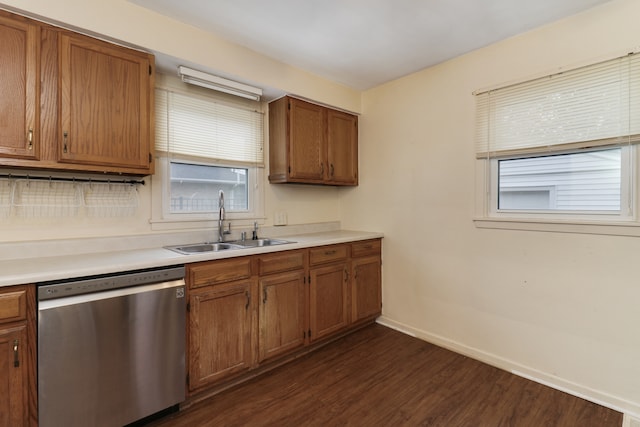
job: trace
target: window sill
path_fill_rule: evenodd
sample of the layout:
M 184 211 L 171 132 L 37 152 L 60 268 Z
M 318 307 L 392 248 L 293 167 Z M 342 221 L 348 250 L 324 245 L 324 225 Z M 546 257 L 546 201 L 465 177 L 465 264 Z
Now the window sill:
M 640 222 L 604 222 L 573 220 L 528 219 L 506 218 L 498 218 L 478 217 L 474 219 L 474 223 L 477 228 L 529 231 L 588 234 L 602 235 L 623 236 L 640 237 Z

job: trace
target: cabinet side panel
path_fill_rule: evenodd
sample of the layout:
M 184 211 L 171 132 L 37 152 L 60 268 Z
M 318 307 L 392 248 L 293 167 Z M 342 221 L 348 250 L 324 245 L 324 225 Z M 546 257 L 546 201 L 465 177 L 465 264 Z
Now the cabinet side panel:
M 287 160 L 286 156 L 287 150 L 287 98 L 282 98 L 269 104 L 269 180 L 272 182 L 282 182 L 286 181 L 287 169 Z

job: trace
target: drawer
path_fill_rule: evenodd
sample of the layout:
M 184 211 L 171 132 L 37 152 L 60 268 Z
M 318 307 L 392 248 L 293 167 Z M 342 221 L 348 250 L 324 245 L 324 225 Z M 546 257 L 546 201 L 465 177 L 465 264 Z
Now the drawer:
M 346 260 L 348 256 L 348 245 L 344 244 L 339 245 L 334 245 L 315 248 L 310 249 L 310 265 L 313 265 L 331 262 L 335 261 Z
M 351 255 L 353 258 L 357 257 L 361 257 L 381 254 L 381 239 L 376 239 L 374 240 L 370 240 L 352 243 L 351 248 Z
M 285 252 L 277 253 L 261 256 L 259 258 L 258 264 L 259 276 L 280 272 L 296 270 L 304 268 L 305 255 L 305 251 L 287 251 Z
M 243 257 L 224 260 L 212 261 L 187 265 L 187 271 L 186 276 L 190 288 L 194 288 L 249 278 L 252 276 L 251 261 L 251 257 Z
M 0 291 L 0 323 L 4 323 L 23 320 L 26 320 L 26 304 L 27 292 L 25 288 L 21 286 L 22 287 L 12 287 L 8 288 L 4 291 Z

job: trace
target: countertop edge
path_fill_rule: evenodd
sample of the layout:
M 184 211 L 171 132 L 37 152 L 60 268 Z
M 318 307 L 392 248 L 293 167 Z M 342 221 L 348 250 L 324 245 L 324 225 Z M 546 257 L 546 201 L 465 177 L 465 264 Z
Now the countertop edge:
M 183 255 L 161 247 L 144 249 L 117 251 L 94 253 L 0 261 L 0 288 L 10 286 L 68 279 L 142 269 L 186 264 L 190 263 L 299 249 L 380 238 L 384 237 L 382 233 L 343 230 L 335 231 L 284 236 L 277 237 L 293 242 L 288 244 L 268 247 L 237 249 L 225 251 L 193 255 Z

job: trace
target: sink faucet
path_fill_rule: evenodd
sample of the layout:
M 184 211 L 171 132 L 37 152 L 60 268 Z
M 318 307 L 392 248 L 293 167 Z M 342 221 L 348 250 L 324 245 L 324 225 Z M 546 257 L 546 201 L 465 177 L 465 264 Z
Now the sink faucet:
M 218 232 L 219 242 L 224 242 L 224 235 L 231 233 L 231 223 L 228 224 L 228 230 L 224 230 L 223 222 L 225 218 L 224 198 L 224 194 L 222 190 L 220 190 L 219 195 L 219 213 L 218 228 Z
M 252 240 L 257 240 L 258 238 L 258 233 L 257 235 L 258 229 L 258 225 L 256 220 L 254 223 L 254 226 L 252 234 Z

